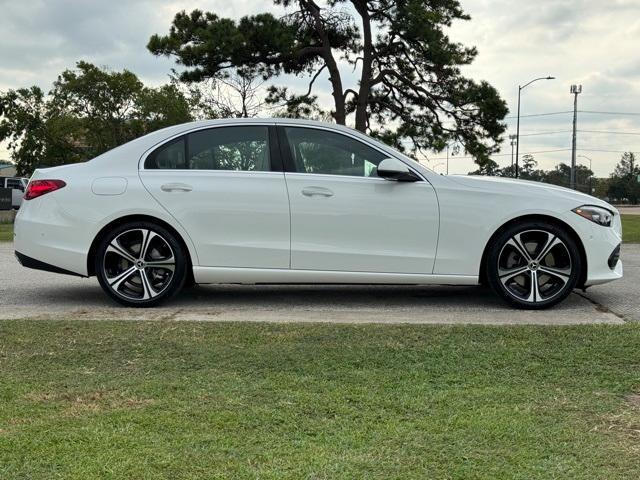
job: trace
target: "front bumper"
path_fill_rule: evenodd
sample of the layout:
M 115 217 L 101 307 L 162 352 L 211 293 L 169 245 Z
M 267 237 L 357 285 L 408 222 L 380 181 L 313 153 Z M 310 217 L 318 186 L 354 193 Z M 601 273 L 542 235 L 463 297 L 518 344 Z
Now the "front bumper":
M 614 216 L 614 224 L 610 227 L 603 227 L 581 217 L 570 211 L 565 216 L 566 222 L 574 228 L 582 241 L 585 252 L 587 267 L 587 273 L 582 286 L 591 286 L 605 283 L 622 278 L 623 274 L 623 262 L 618 258 L 615 264 L 612 260 L 615 250 L 620 247 L 622 233 L 619 213 Z

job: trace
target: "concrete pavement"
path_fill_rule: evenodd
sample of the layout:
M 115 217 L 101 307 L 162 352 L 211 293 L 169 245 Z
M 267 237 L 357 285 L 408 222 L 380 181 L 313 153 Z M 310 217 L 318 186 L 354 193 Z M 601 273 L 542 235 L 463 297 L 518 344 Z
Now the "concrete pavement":
M 487 289 L 481 287 L 415 286 L 243 286 L 232 285 L 201 286 L 186 290 L 163 307 L 152 309 L 129 309 L 118 306 L 104 295 L 95 278 L 85 279 L 36 271 L 21 267 L 14 257 L 11 243 L 0 243 L 0 318 L 71 319 L 185 320 L 206 321 L 330 322 L 343 323 L 462 323 L 485 324 L 555 324 L 622 323 L 626 320 L 640 320 L 640 245 L 624 245 L 622 254 L 625 265 L 625 280 L 589 289 L 586 294 L 577 291 L 558 307 L 542 312 L 520 311 L 508 308 Z
M 640 206 L 617 206 L 617 207 L 621 214 L 627 214 L 640 215 Z
M 600 307 L 611 311 L 627 321 L 636 321 L 640 322 L 640 244 L 622 244 L 621 258 L 623 262 L 624 270 L 624 276 L 622 280 L 602 285 L 589 288 L 584 295 L 591 301 Z

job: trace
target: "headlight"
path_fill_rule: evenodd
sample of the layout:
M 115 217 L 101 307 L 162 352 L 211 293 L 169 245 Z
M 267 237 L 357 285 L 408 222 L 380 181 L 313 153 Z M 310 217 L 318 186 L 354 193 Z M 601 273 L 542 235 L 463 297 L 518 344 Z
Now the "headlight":
M 600 225 L 608 227 L 612 225 L 613 214 L 609 211 L 603 208 L 595 206 L 584 205 L 576 208 L 572 210 L 579 215 Z

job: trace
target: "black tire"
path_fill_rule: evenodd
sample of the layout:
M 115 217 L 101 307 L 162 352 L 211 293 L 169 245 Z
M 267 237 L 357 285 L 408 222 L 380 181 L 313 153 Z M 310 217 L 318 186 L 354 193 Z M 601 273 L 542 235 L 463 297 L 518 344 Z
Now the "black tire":
M 188 276 L 188 258 L 181 243 L 174 234 L 161 226 L 150 222 L 131 222 L 117 227 L 107 233 L 99 243 L 94 261 L 96 275 L 102 288 L 112 299 L 125 306 L 141 308 L 156 306 L 176 295 L 183 287 Z
M 535 310 L 548 308 L 564 300 L 577 285 L 583 267 L 579 250 L 572 236 L 564 229 L 552 223 L 541 221 L 524 221 L 508 228 L 499 234 L 490 245 L 486 260 L 485 270 L 487 274 L 487 280 L 493 291 L 511 305 L 518 308 Z

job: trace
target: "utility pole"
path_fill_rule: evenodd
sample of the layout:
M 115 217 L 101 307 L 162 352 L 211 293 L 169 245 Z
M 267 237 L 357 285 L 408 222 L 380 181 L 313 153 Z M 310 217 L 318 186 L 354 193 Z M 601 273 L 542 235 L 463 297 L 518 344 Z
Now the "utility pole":
M 582 91 L 582 85 L 571 85 L 570 89 L 570 93 L 574 95 L 574 103 L 573 122 L 572 145 L 571 173 L 570 176 L 570 188 L 576 190 L 576 139 L 577 117 L 577 100 L 578 96 Z
M 511 148 L 511 167 L 513 170 L 514 164 L 514 147 L 516 143 L 516 135 L 509 135 L 509 137 Z

